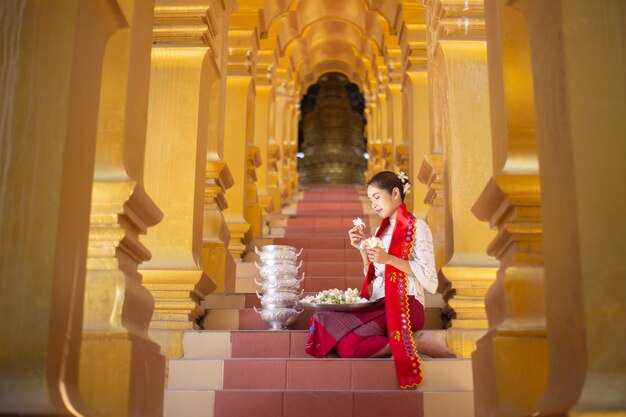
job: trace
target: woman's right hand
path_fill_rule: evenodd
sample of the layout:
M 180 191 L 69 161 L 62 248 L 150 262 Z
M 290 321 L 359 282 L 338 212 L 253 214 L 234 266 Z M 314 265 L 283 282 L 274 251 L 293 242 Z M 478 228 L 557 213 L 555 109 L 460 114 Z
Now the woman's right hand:
M 351 246 L 359 250 L 361 250 L 360 245 L 365 239 L 365 234 L 364 236 L 363 228 L 359 226 L 353 226 L 355 227 L 351 228 L 348 232 L 350 240 Z

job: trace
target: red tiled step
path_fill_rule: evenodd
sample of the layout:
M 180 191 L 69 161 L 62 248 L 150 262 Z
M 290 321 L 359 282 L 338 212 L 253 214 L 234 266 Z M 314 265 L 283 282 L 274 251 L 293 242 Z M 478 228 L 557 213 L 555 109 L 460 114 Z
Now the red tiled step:
M 313 192 L 305 191 L 303 194 L 303 198 L 299 201 L 329 201 L 327 200 L 335 201 L 350 202 L 357 201 L 361 201 L 358 194 L 354 193 L 328 192 L 324 193 L 318 192 Z
M 306 250 L 311 249 L 349 249 L 354 250 L 350 244 L 347 235 L 342 237 L 287 237 L 274 239 L 274 243 L 278 245 L 287 245 L 296 247 L 298 250 L 302 248 Z
M 416 391 L 378 392 L 326 391 L 275 391 L 221 390 L 215 392 L 215 417 L 256 416 L 281 417 L 377 417 L 384 416 L 407 417 L 418 417 L 423 416 L 423 393 Z
M 205 389 L 209 390 L 228 389 L 275 389 L 298 390 L 352 390 L 357 391 L 380 390 L 400 390 L 397 380 L 394 361 L 390 358 L 378 359 L 313 359 L 176 359 L 170 360 L 169 388 L 180 389 Z M 422 358 L 424 382 L 417 390 L 444 390 L 467 391 L 472 390 L 472 376 L 471 359 L 432 359 Z
M 363 272 L 363 262 L 305 262 L 300 270 L 301 272 L 305 272 L 305 276 L 308 278 L 317 277 L 358 277 L 362 280 L 364 275 Z
M 339 216 L 335 217 L 328 217 L 324 218 L 306 217 L 301 218 L 297 217 L 290 217 L 287 221 L 287 227 L 309 226 L 322 227 L 329 227 L 340 228 L 343 230 L 347 230 L 353 226 L 354 217 L 348 216 Z M 367 223 L 368 218 L 361 218 Z
M 347 216 L 354 213 L 356 214 L 363 213 L 363 206 L 362 202 L 312 202 L 302 201 L 297 204 L 296 214 L 312 211 L 321 214 L 325 212 Z
M 469 391 L 362 391 L 337 390 L 333 391 L 311 390 L 304 391 L 286 390 L 220 390 L 212 391 L 167 389 L 165 393 L 164 417 L 240 417 L 245 416 L 264 417 L 378 417 L 392 415 L 398 417 L 474 417 L 473 393 Z
M 185 359 L 217 358 L 263 359 L 274 358 L 278 359 L 297 358 L 312 359 L 305 352 L 305 347 L 309 331 L 303 330 L 277 331 L 186 331 L 183 335 L 183 350 Z M 430 334 L 445 344 L 446 330 L 425 330 Z
M 304 250 L 301 256 L 305 263 L 312 262 L 362 262 L 360 253 L 354 248 L 351 247 L 347 249 L 308 249 Z
M 241 308 L 243 309 L 223 309 L 207 310 L 202 326 L 203 330 L 268 330 L 269 326 L 260 317 L 253 309 Z M 443 325 L 441 316 L 441 312 L 439 308 L 425 308 L 425 329 L 441 329 Z M 289 326 L 290 329 L 297 330 L 308 330 L 311 316 L 313 315 L 314 310 L 305 309 L 298 317 L 294 323 Z
M 384 416 L 407 417 L 473 417 L 473 393 L 469 391 L 349 391 L 345 390 L 331 391 L 310 390 L 306 391 L 272 390 L 218 390 L 214 391 L 167 389 L 165 393 L 164 417 L 306 417 L 379 417 Z
M 285 229 L 285 237 L 300 236 L 305 236 L 309 237 L 313 236 L 332 237 L 343 237 L 347 236 L 347 229 L 328 227 L 304 226 L 292 227 L 294 226 L 290 226 Z

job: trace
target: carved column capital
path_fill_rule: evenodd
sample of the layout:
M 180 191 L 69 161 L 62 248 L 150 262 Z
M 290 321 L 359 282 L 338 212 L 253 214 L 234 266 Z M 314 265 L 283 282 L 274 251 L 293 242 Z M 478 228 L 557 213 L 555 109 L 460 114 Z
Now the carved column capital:
M 216 59 L 220 57 L 220 52 L 215 43 L 216 38 L 223 35 L 220 31 L 219 23 L 225 11 L 225 4 L 218 0 L 208 0 L 203 4 L 188 4 L 171 1 L 161 1 L 154 9 L 153 41 L 156 46 L 208 46 Z
M 257 29 L 258 25 L 258 13 L 246 10 L 235 12 L 231 15 L 228 35 L 227 64 L 227 72 L 229 76 L 238 75 L 246 75 L 256 77 L 256 55 L 259 48 L 259 38 Z
M 485 40 L 484 0 L 469 0 L 462 3 L 457 1 L 447 0 L 424 0 L 424 4 L 430 16 L 428 29 L 432 35 L 435 42 L 442 40 Z
M 424 199 L 425 204 L 437 207 L 443 207 L 444 202 L 443 187 L 443 156 L 440 154 L 426 154 L 422 163 L 418 175 L 418 179 L 429 188 Z

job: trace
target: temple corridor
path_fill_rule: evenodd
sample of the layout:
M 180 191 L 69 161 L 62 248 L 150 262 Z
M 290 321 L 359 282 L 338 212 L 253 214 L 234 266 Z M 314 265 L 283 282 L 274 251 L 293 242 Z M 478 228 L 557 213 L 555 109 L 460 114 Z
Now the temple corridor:
M 626 0 L 5 0 L 0 5 L 0 414 L 110 417 L 307 415 L 350 416 L 384 415 L 437 417 L 626 416 L 626 240 L 626 198 L 623 182 L 626 177 Z M 411 186 L 405 205 L 432 230 L 439 293 L 427 299 L 427 328 L 459 357 L 454 360 L 424 360 L 427 378 L 420 390 L 399 390 L 391 375 L 390 360 L 314 360 L 302 356 L 302 345 L 311 311 L 303 311 L 291 330 L 270 332 L 256 314 L 255 248 L 278 242 L 304 248 L 305 292 L 359 286 L 362 271 L 347 244 L 346 229 L 355 215 L 375 226 L 361 186 L 382 170 L 407 173 Z

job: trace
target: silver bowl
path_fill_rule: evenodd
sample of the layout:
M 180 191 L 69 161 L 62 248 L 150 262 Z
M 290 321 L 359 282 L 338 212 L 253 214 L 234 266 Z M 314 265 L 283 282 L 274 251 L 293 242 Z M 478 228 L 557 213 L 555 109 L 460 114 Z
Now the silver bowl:
M 266 245 L 262 247 L 262 251 L 259 251 L 257 247 L 255 247 L 255 252 L 259 255 L 262 262 L 267 264 L 269 263 L 286 262 L 290 262 L 295 264 L 297 257 L 301 254 L 303 249 L 296 253 L 295 247 L 284 245 Z
M 267 277 L 283 277 L 278 279 L 284 279 L 293 277 L 297 276 L 299 268 L 303 265 L 301 260 L 298 266 L 292 263 L 273 263 L 262 265 L 260 265 L 255 262 L 256 267 L 259 268 L 261 276 L 266 279 L 270 279 Z
M 299 279 L 295 277 L 290 278 L 286 279 L 271 279 L 258 282 L 255 277 L 254 282 L 262 288 L 264 292 L 275 290 L 290 291 L 296 291 L 299 287 L 301 283 L 304 279 L 304 272 L 302 278 Z
M 265 293 L 262 297 L 257 291 L 257 297 L 261 300 L 261 304 L 264 308 L 269 307 L 293 307 L 298 304 L 299 298 L 303 291 L 299 294 L 293 292 L 278 291 L 274 292 Z
M 259 314 L 262 320 L 266 322 L 270 326 L 270 330 L 287 330 L 288 326 L 294 322 L 302 311 L 302 309 L 290 308 L 284 308 L 280 307 L 276 308 L 263 308 L 262 310 L 258 310 L 254 307 L 255 312 Z

